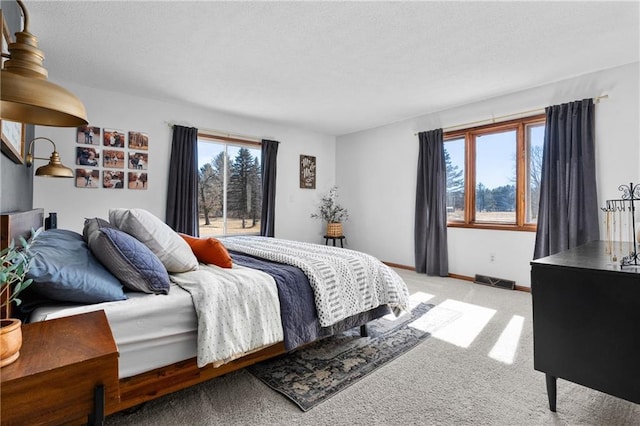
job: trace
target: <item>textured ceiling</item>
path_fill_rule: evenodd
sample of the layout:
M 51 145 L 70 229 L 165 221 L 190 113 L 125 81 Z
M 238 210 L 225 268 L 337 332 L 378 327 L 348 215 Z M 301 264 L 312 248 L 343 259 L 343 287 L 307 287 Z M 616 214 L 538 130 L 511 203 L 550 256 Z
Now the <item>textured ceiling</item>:
M 261 2 L 25 1 L 31 18 L 30 31 L 38 37 L 46 56 L 45 65 L 52 79 L 174 102 L 183 102 L 219 111 L 263 119 L 333 135 L 341 135 L 595 71 L 639 61 L 639 2 L 407 2 Z

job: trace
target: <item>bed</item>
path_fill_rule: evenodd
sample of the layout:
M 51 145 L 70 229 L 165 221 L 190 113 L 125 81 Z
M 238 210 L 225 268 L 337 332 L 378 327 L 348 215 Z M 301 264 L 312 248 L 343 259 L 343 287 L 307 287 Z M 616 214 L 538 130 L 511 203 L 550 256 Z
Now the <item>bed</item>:
M 42 246 L 32 254 L 32 267 L 36 276 L 44 268 L 38 263 L 44 256 L 50 261 L 60 254 L 63 263 L 72 263 L 77 255 L 61 254 L 67 247 L 66 240 L 98 259 L 118 283 L 125 283 L 122 298 L 116 290 L 110 301 L 76 300 L 77 289 L 46 287 L 44 294 L 35 282 L 31 297 L 25 297 L 24 311 L 29 313 L 29 321 L 41 321 L 97 310 L 105 310 L 119 353 L 119 404 L 110 412 L 115 412 L 290 351 L 322 337 L 363 324 L 387 314 L 391 310 L 398 312 L 406 308 L 409 296 L 406 286 L 395 272 L 372 257 L 358 252 L 327 246 L 258 237 L 236 237 L 216 239 L 195 239 L 177 234 L 149 213 L 138 209 L 112 209 L 107 220 L 94 218 L 87 222 L 81 240 L 72 231 L 56 230 L 41 234 L 32 247 Z M 111 246 L 105 246 L 104 242 L 113 243 L 114 236 L 125 237 L 137 251 L 154 253 L 152 265 L 147 271 L 130 270 L 131 263 L 139 262 L 140 254 L 133 249 L 117 262 Z M 42 210 L 33 210 L 31 226 L 36 228 L 42 225 Z M 57 271 L 45 271 L 45 281 L 60 280 Z M 17 237 L 10 227 L 2 232 L 11 239 Z M 81 263 L 91 277 L 104 273 L 95 272 Z M 221 258 L 223 267 L 215 264 L 220 259 L 210 257 L 212 253 Z M 52 239 L 45 245 L 42 235 Z M 142 285 L 139 275 L 147 279 Z M 24 235 L 24 224 L 19 233 Z

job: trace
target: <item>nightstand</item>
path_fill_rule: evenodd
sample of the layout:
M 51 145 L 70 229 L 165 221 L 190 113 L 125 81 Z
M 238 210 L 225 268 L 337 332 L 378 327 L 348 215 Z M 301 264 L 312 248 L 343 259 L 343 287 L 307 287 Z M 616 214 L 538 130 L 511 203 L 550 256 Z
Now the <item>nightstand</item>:
M 22 325 L 23 343 L 18 360 L 0 369 L 0 395 L 2 424 L 56 424 L 78 422 L 93 424 L 102 424 L 105 411 L 110 412 L 109 408 L 117 406 L 119 400 L 118 353 L 104 310 L 84 314 Z

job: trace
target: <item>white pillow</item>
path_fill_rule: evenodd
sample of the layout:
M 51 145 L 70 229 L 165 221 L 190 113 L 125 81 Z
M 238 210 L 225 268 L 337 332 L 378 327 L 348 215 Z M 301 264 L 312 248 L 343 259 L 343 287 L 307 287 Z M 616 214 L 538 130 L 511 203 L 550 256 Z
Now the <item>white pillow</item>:
M 109 209 L 109 220 L 112 225 L 134 237 L 145 245 L 157 256 L 168 272 L 184 272 L 197 269 L 198 261 L 188 244 L 174 231 L 166 224 L 149 212 L 143 209 L 119 209 Z

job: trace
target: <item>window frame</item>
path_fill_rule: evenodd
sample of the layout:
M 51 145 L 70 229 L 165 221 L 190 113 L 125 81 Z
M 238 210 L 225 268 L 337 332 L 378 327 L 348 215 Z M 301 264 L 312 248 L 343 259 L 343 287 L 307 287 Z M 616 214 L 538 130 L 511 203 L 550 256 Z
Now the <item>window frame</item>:
M 206 142 L 224 144 L 226 153 L 229 146 L 236 146 L 245 147 L 253 149 L 259 148 L 261 151 L 262 143 L 258 141 L 227 136 L 198 132 L 197 137 L 198 144 L 201 141 Z M 223 192 L 223 216 L 224 220 L 223 227 L 223 231 L 222 235 L 218 235 L 208 234 L 207 236 L 221 237 L 239 235 L 259 235 L 259 231 L 254 233 L 232 234 L 227 234 L 227 204 L 228 192 L 227 188 L 229 176 L 227 174 L 227 169 L 228 153 L 224 158 L 225 160 L 223 180 L 224 191 Z M 260 164 L 262 164 L 262 158 L 260 158 Z M 201 213 L 198 210 L 198 215 Z M 200 169 L 198 166 L 198 173 Z
M 447 227 L 520 231 L 535 232 L 537 228 L 537 223 L 525 222 L 526 210 L 525 204 L 528 169 L 526 138 L 527 126 L 546 124 L 546 114 L 537 115 L 496 123 L 444 132 L 443 137 L 445 145 L 448 140 L 465 139 L 465 157 L 464 186 L 465 190 L 464 199 L 464 220 L 456 221 L 447 221 Z M 475 220 L 476 206 L 476 139 L 478 136 L 516 130 L 516 223 L 481 222 Z

